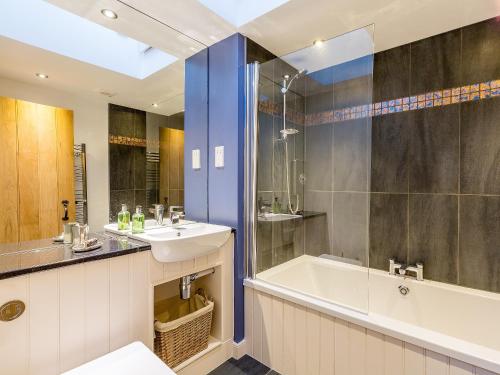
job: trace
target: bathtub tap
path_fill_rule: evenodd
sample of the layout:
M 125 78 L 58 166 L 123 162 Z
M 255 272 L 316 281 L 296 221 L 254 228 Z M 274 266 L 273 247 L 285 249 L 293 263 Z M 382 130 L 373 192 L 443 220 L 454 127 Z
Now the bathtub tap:
M 423 263 L 418 263 L 414 266 L 406 266 L 400 263 L 397 263 L 395 259 L 389 259 L 389 271 L 390 275 L 395 275 L 406 277 L 410 277 L 414 278 L 419 281 L 424 281 L 423 274 Z

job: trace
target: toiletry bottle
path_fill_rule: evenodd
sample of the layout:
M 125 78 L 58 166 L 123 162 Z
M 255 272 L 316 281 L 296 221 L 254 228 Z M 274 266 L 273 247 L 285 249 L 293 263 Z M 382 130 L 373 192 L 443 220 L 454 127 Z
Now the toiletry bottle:
M 276 214 L 280 213 L 281 209 L 281 206 L 278 200 L 278 197 L 275 197 L 272 206 L 272 213 Z
M 139 233 L 143 233 L 144 231 L 145 217 L 142 211 L 142 206 L 138 205 L 137 207 L 136 205 L 136 212 L 133 214 L 132 219 L 132 233 L 134 234 Z
M 126 204 L 122 204 L 122 206 L 121 210 L 118 214 L 118 230 L 128 230 L 130 226 L 130 213 L 127 209 L 127 205 Z

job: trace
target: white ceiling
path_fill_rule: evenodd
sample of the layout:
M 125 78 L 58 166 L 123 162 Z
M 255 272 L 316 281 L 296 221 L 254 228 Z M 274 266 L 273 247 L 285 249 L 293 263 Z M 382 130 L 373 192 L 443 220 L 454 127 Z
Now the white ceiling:
M 184 71 L 184 59 L 198 51 L 236 32 L 246 35 L 278 56 L 284 55 L 308 46 L 316 39 L 327 39 L 367 25 L 374 24 L 375 51 L 383 50 L 499 15 L 500 11 L 500 1 L 496 0 L 291 0 L 262 16 L 238 28 L 233 25 L 195 0 L 47 0 L 51 3 L 142 42 L 178 57 L 179 61 L 142 80 L 136 79 L 17 42 L 0 36 L 0 76 L 24 82 L 43 85 L 83 95 L 102 97 L 102 100 L 162 114 L 171 114 L 183 110 Z M 118 13 L 119 18 L 115 20 L 106 19 L 100 14 L 100 9 L 112 9 Z M 49 80 L 38 81 L 34 74 L 41 71 L 49 75 Z M 115 94 L 111 99 L 102 95 L 98 91 L 103 91 Z M 155 102 L 160 104 L 157 109 L 150 106 Z M 3 2 L 12 0 L 0 0 L 0 11 Z

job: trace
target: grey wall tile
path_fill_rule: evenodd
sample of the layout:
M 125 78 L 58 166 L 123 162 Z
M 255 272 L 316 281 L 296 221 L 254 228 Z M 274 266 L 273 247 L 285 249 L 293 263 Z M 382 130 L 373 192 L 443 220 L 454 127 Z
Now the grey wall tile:
M 497 18 L 493 18 L 463 28 L 462 35 L 462 84 L 468 84 L 492 80 L 500 78 L 500 64 L 498 64 L 500 57 L 500 25 Z
M 136 138 L 145 139 L 146 137 L 146 112 L 142 111 L 136 110 L 135 109 L 133 118 L 134 120 L 134 135 Z
M 329 192 L 322 192 L 306 191 L 304 205 L 306 211 L 326 212 L 326 214 L 305 220 L 305 254 L 316 256 L 323 254 L 331 254 L 331 233 L 333 213 L 333 193 Z
M 367 266 L 368 248 L 368 225 L 369 197 L 369 193 L 353 193 L 333 192 L 333 199 L 332 238 L 332 248 L 333 254 L 338 256 L 361 261 L 364 266 Z
M 331 191 L 333 188 L 332 174 L 333 170 L 333 124 L 323 124 L 325 125 L 310 126 L 306 127 L 305 142 L 306 159 L 305 162 L 306 184 L 306 188 L 312 190 L 322 190 Z
M 370 216 L 369 241 L 370 245 L 369 254 L 369 267 L 388 270 L 389 259 L 394 258 L 402 262 L 407 262 L 408 238 L 407 212 L 408 202 L 408 195 L 404 194 L 390 194 L 370 193 Z
M 133 160 L 134 180 L 134 189 L 146 189 L 146 148 L 142 147 L 133 147 L 133 154 L 134 162 Z
M 148 206 L 147 208 L 146 190 L 142 190 L 136 189 L 134 191 L 134 201 L 135 205 L 132 211 L 130 212 L 135 212 L 135 206 L 139 205 L 142 206 L 144 215 L 147 217 L 151 216 L 150 215 L 148 210 L 149 208 Z
M 500 239 L 500 197 L 496 196 L 460 196 L 460 244 L 459 267 L 459 283 L 464 286 L 496 292 L 500 292 L 500 253 L 499 249 Z
M 272 190 L 272 178 L 273 156 L 273 116 L 263 113 L 259 113 L 259 138 L 258 163 L 259 161 L 258 170 L 258 189 L 268 191 Z
M 134 171 L 133 167 L 134 151 L 134 147 L 130 146 L 113 144 L 109 144 L 109 154 L 110 158 L 109 162 L 110 168 L 110 190 L 125 190 L 134 188 Z
M 134 127 L 134 114 L 135 110 L 130 108 L 109 104 L 108 108 L 109 128 L 109 134 L 133 137 L 135 136 Z
M 465 103 L 461 103 L 461 136 L 460 140 L 461 148 L 461 193 L 484 194 L 500 194 L 500 127 L 498 122 L 500 117 L 500 98 L 489 99 Z
M 333 183 L 335 191 L 368 191 L 368 169 L 370 165 L 369 160 L 371 154 L 370 129 L 368 119 L 357 119 L 334 124 L 333 137 Z
M 374 54 L 373 86 L 373 101 L 376 102 L 407 96 L 409 95 L 410 73 L 410 45 L 408 44 Z
M 371 191 L 378 192 L 408 192 L 408 159 L 409 137 L 409 113 L 406 112 L 374 117 L 372 120 L 372 131 L 371 135 L 372 141 L 371 172 Z
M 426 109 L 410 112 L 410 137 L 409 160 L 409 192 L 432 193 L 458 193 L 459 167 L 459 105 L 450 105 L 448 106 Z
M 120 190 L 116 191 L 110 190 L 110 222 L 117 222 L 117 214 L 121 209 L 121 204 L 127 204 L 129 212 L 132 214 L 135 210 L 134 197 L 134 190 L 130 189 L 131 190 Z
M 367 76 L 363 76 L 356 78 L 335 83 L 334 88 L 334 109 L 338 109 L 342 108 L 367 104 L 372 102 L 372 75 Z
M 410 94 L 413 95 L 445 88 L 452 88 L 460 85 L 461 41 L 461 30 L 457 29 L 446 33 L 441 34 L 412 43 L 411 44 Z
M 409 264 L 420 262 L 424 263 L 424 278 L 432 280 L 451 283 L 457 283 L 458 271 L 458 195 L 439 195 L 411 194 L 410 198 L 409 211 L 409 225 L 410 239 Z

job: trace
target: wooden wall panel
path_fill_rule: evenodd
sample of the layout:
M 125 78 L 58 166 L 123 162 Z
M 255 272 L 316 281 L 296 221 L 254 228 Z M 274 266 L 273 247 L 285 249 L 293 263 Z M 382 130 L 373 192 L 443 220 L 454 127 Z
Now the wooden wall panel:
M 252 331 L 247 331 L 247 340 L 253 344 L 253 357 L 261 361 L 263 356 L 262 348 L 273 348 L 269 353 L 270 358 L 266 360 L 271 363 L 274 369 L 275 364 L 282 364 L 279 372 L 283 375 L 327 374 L 344 375 L 401 375 L 405 374 L 420 375 L 499 375 L 457 360 L 364 328 L 337 318 L 332 317 L 251 288 L 245 288 L 246 300 L 254 302 L 245 305 L 245 319 L 253 322 L 247 322 L 247 327 L 253 327 Z M 283 338 L 279 334 L 265 335 L 258 327 L 264 327 L 271 320 L 274 327 L 282 304 L 283 311 Z M 272 300 L 273 310 L 261 306 L 266 305 L 268 300 Z M 276 334 L 280 329 L 272 331 Z
M 65 109 L 55 108 L 56 120 L 57 142 L 57 172 L 58 188 L 59 192 L 58 197 L 59 216 L 63 218 L 63 210 L 60 202 L 65 199 L 70 201 L 69 212 L 70 221 L 75 221 L 74 170 L 74 150 L 73 152 L 74 139 L 73 111 Z
M 0 193 L 2 197 L 2 213 L 0 216 L 0 243 L 4 243 L 17 242 L 19 238 L 18 213 L 18 183 L 17 160 L 17 133 L 16 110 L 16 103 L 14 99 L 0 97 L 0 175 Z
M 38 157 L 39 151 L 38 152 L 37 104 L 23 101 L 17 101 L 18 147 L 18 151 L 19 215 L 20 241 L 27 241 L 41 238 L 40 233 L 40 215 L 39 211 L 40 201 L 40 183 Z
M 38 152 L 39 190 L 40 203 L 39 210 L 39 232 L 41 238 L 49 238 L 61 233 L 61 225 L 58 210 L 60 205 L 57 199 L 58 195 L 57 153 L 57 137 L 55 117 L 56 108 L 42 105 L 37 105 L 37 118 Z

